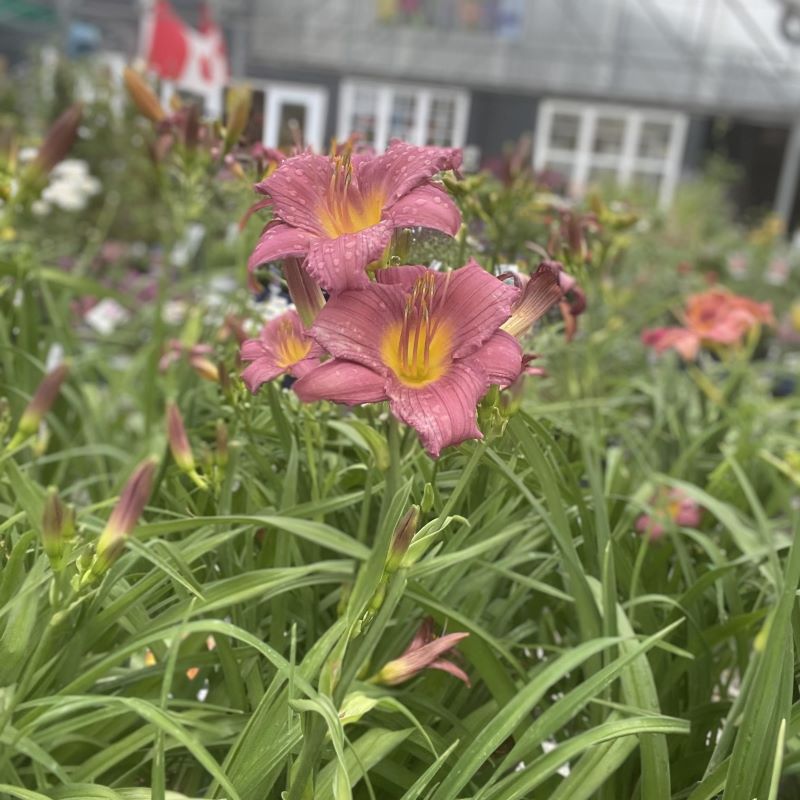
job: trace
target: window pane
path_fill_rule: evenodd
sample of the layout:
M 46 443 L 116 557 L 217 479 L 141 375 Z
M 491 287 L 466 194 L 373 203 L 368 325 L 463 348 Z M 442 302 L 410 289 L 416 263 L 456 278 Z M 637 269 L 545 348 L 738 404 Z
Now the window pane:
M 616 169 L 602 166 L 591 166 L 589 173 L 589 182 L 606 186 L 615 184 L 617 182 L 618 174 Z
M 285 103 L 280 106 L 279 138 L 278 143 L 278 148 L 289 148 L 296 144 L 305 142 L 306 108 L 303 104 Z
M 445 146 L 452 146 L 454 138 L 455 118 L 455 98 L 434 97 L 431 102 L 426 140 L 426 145 Z
M 625 120 L 621 118 L 603 117 L 597 117 L 594 134 L 593 152 L 600 154 L 608 154 L 617 155 L 622 153 L 623 143 L 625 131 Z
M 636 171 L 633 177 L 633 186 L 639 191 L 646 195 L 654 197 L 658 194 L 661 185 L 662 177 L 659 173 Z
M 665 158 L 668 150 L 672 129 L 672 124 L 663 122 L 645 122 L 642 124 L 639 145 L 639 156 L 647 158 Z
M 366 86 L 357 86 L 354 94 L 353 111 L 350 124 L 351 132 L 361 133 L 363 143 L 374 145 L 375 141 L 377 106 L 378 99 L 377 92 L 374 88 Z
M 553 115 L 550 136 L 550 148 L 573 151 L 577 149 L 580 120 L 579 115 L 568 113 L 560 112 Z
M 389 128 L 389 139 L 396 138 L 410 140 L 413 135 L 415 124 L 416 108 L 417 104 L 415 95 L 407 93 L 395 92 L 393 97 Z
M 538 176 L 540 181 L 546 186 L 554 191 L 566 191 L 572 178 L 573 165 L 569 162 L 550 159 L 545 163 L 544 168 Z

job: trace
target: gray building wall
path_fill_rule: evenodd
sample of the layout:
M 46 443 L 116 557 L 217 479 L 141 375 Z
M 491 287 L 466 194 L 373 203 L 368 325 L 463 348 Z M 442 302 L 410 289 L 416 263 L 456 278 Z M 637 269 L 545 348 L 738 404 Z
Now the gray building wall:
M 530 95 L 522 94 L 491 92 L 484 90 L 476 90 L 471 93 L 470 112 L 467 135 L 467 144 L 480 146 L 482 158 L 500 154 L 506 144 L 518 140 L 523 134 L 531 134 L 535 129 L 538 99 Z
M 377 0 L 263 0 L 254 6 L 250 43 L 254 58 L 267 62 L 320 67 L 393 79 L 426 80 L 496 91 L 561 95 L 670 106 L 702 113 L 766 114 L 789 117 L 800 107 L 800 50 L 781 39 L 778 29 L 780 5 L 773 0 L 748 0 L 747 4 L 709 0 L 667 4 L 650 0 L 631 2 L 627 0 L 528 0 L 524 5 L 524 22 L 518 37 L 500 37 L 487 33 L 429 29 L 380 22 Z

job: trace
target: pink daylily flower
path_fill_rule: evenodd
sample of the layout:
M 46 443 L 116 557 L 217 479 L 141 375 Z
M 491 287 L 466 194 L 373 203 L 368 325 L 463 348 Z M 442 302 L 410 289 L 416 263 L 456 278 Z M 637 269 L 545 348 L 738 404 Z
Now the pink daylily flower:
M 319 366 L 319 360 L 323 353 L 322 348 L 310 337 L 308 332 L 303 326 L 297 311 L 291 309 L 265 324 L 258 338 L 245 341 L 241 346 L 240 355 L 242 361 L 252 362 L 242 373 L 241 377 L 251 392 L 255 393 L 262 384 L 286 373 L 298 378 L 307 374 Z
M 654 508 L 652 514 L 643 514 L 638 517 L 635 524 L 635 528 L 638 533 L 645 535 L 652 541 L 657 541 L 662 538 L 667 527 L 671 523 L 682 527 L 696 528 L 700 525 L 702 514 L 702 508 L 679 488 L 662 489 L 650 500 Z
M 365 267 L 383 256 L 395 229 L 405 227 L 427 227 L 455 235 L 461 223 L 460 213 L 451 198 L 431 179 L 439 172 L 459 168 L 461 161 L 461 150 L 451 148 L 419 147 L 395 140 L 381 156 L 346 153 L 326 157 L 308 152 L 286 159 L 272 175 L 255 187 L 270 198 L 274 219 L 266 227 L 248 262 L 250 274 L 261 264 L 291 256 L 302 258 L 309 274 L 325 289 L 333 293 L 369 285 Z
M 385 664 L 370 681 L 374 683 L 392 686 L 397 685 L 411 679 L 425 669 L 437 669 L 447 672 L 465 683 L 469 688 L 471 684 L 468 675 L 457 665 L 441 656 L 454 648 L 456 644 L 468 636 L 466 632 L 451 633 L 437 638 L 433 631 L 433 622 L 431 618 L 426 618 L 410 643 L 401 656 Z
M 750 330 L 762 324 L 771 326 L 775 324 L 771 304 L 758 302 L 746 297 L 734 294 L 721 287 L 690 296 L 687 300 L 683 316 L 686 323 L 681 327 L 670 327 L 645 330 L 642 334 L 642 342 L 659 353 L 671 348 L 678 352 L 684 360 L 694 360 L 702 346 L 716 346 L 731 347 L 739 345 Z
M 470 439 L 483 438 L 476 421 L 476 405 L 492 384 L 508 386 L 522 371 L 522 351 L 516 338 L 500 328 L 510 317 L 520 290 L 487 273 L 474 261 L 451 273 L 437 273 L 420 266 L 403 266 L 379 270 L 376 282 L 364 289 L 344 292 L 330 299 L 318 315 L 310 333 L 334 358 L 299 379 L 293 387 L 302 401 L 311 402 L 324 399 L 350 405 L 389 401 L 392 414 L 417 430 L 428 454 L 437 458 L 443 448 Z

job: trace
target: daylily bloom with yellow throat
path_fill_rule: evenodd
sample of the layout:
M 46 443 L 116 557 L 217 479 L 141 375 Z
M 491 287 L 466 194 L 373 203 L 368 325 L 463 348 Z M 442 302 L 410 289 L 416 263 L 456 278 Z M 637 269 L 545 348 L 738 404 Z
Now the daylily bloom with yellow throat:
M 255 393 L 262 384 L 286 373 L 299 378 L 318 367 L 323 350 L 310 336 L 304 327 L 296 310 L 291 309 L 265 324 L 258 339 L 245 340 L 239 353 L 242 360 L 252 362 L 242 373 L 242 378 L 250 391 Z
M 266 227 L 248 262 L 251 277 L 258 265 L 292 256 L 301 258 L 308 273 L 326 290 L 333 293 L 370 285 L 365 267 L 383 256 L 395 229 L 405 227 L 427 227 L 455 235 L 461 224 L 460 212 L 446 192 L 431 180 L 437 173 L 458 168 L 461 162 L 461 151 L 453 148 L 419 147 L 394 139 L 383 155 L 351 154 L 350 150 L 325 157 L 308 152 L 285 159 L 270 177 L 256 185 L 256 189 L 270 198 L 274 218 Z
M 324 399 L 352 406 L 388 400 L 393 414 L 418 431 L 422 443 L 429 454 L 436 458 L 444 447 L 482 436 L 476 421 L 476 405 L 492 384 L 504 387 L 512 383 L 523 370 L 523 353 L 515 334 L 525 331 L 533 319 L 527 308 L 540 315 L 560 297 L 560 289 L 543 305 L 529 292 L 523 297 L 519 289 L 502 282 L 473 261 L 454 272 L 434 272 L 421 266 L 401 266 L 379 270 L 376 282 L 364 289 L 344 292 L 330 299 L 319 313 L 310 333 L 334 358 L 297 380 L 293 389 L 305 403 Z M 533 286 L 556 282 L 552 272 L 542 271 Z M 511 332 L 502 329 L 508 322 Z

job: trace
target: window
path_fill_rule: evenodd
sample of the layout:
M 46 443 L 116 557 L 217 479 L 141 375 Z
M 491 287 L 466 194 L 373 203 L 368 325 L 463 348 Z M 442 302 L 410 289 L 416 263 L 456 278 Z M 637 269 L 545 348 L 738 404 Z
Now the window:
M 588 185 L 615 183 L 639 187 L 654 194 L 663 207 L 669 203 L 679 176 L 686 134 L 687 122 L 685 115 L 653 109 L 598 105 L 561 101 L 545 101 L 540 105 L 534 154 L 534 165 L 537 170 L 547 170 L 562 175 L 571 194 L 580 195 Z
M 344 140 L 354 133 L 360 133 L 362 141 L 373 146 L 378 150 L 384 150 L 391 138 L 399 138 L 417 145 L 463 146 L 465 141 L 469 99 L 467 92 L 457 89 L 381 83 L 356 80 L 349 80 L 342 83 L 338 138 Z
M 298 144 L 309 145 L 320 153 L 324 148 L 324 127 L 327 110 L 327 93 L 324 88 L 311 85 L 256 81 L 247 81 L 251 89 L 251 110 L 243 136 L 247 143 L 259 141 L 267 146 L 288 149 Z M 227 108 L 227 88 L 223 94 L 223 108 Z

